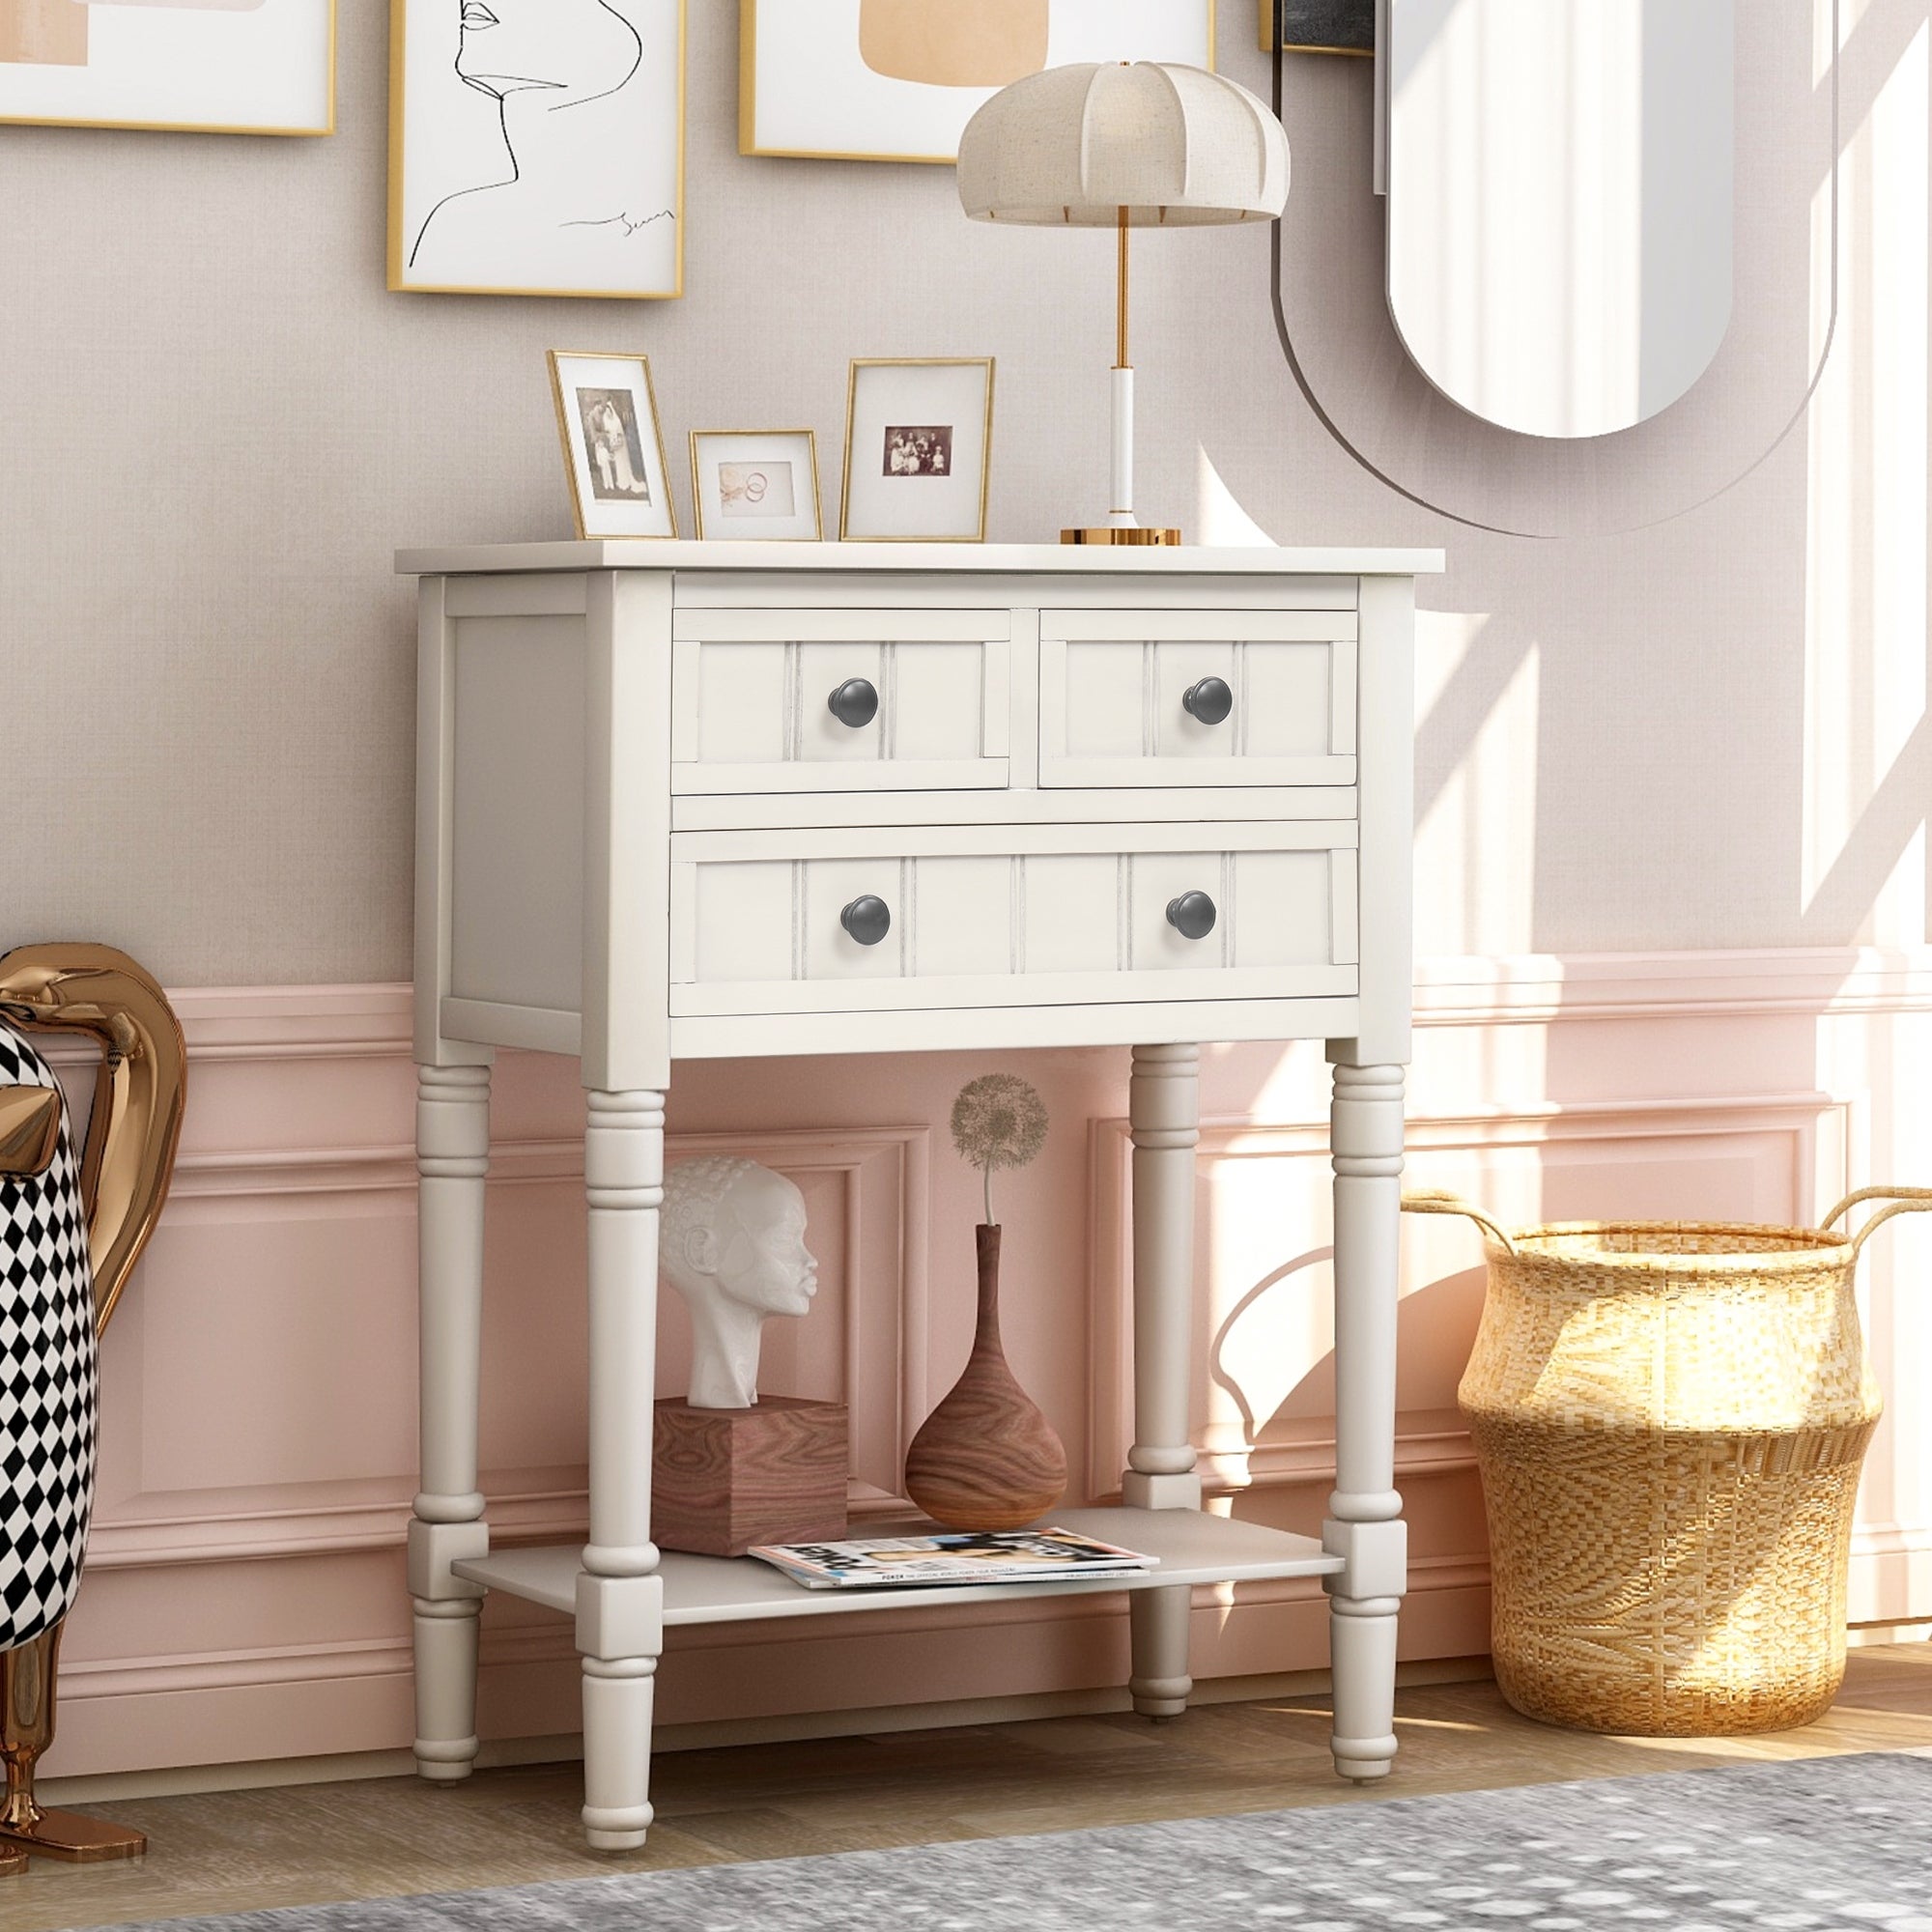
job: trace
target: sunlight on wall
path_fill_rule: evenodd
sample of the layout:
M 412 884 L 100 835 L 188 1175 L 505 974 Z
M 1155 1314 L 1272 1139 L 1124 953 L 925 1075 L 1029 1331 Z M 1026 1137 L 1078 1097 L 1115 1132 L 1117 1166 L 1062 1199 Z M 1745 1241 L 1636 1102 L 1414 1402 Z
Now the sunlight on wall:
M 1928 35 L 1922 23 L 1844 148 L 1841 182 L 1838 339 L 1810 414 L 1803 862 L 1803 906 L 1827 940 L 1857 934 L 1880 945 L 1918 945 L 1925 939 L 1924 800 L 1880 800 L 1885 783 L 1926 714 Z M 1829 181 L 1820 185 L 1813 232 L 1826 237 Z
M 1540 652 L 1533 641 L 1418 826 L 1415 861 L 1415 922 L 1421 949 L 1433 954 L 1520 953 L 1532 951 L 1538 779 Z M 1417 612 L 1418 713 L 1425 737 L 1431 714 L 1489 620 L 1487 612 Z
M 1204 446 L 1197 446 L 1196 541 L 1202 545 L 1229 547 L 1274 546 L 1274 541 L 1253 519 L 1229 489 Z

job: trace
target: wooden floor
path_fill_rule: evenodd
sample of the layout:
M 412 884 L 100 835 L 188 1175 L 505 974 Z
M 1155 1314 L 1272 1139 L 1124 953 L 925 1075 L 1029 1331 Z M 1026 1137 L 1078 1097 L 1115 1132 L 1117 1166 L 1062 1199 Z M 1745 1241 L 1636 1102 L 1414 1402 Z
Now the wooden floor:
M 1403 1754 L 1395 1776 L 1363 1791 L 1335 1780 L 1324 1747 L 1329 1716 L 1321 1697 L 1206 1706 L 1162 1726 L 1123 1715 L 665 1754 L 653 1772 L 658 1819 L 647 1853 L 613 1860 L 587 1853 L 579 1837 L 577 1766 L 491 1771 L 451 1789 L 400 1778 L 103 1804 L 91 1808 L 146 1830 L 153 1847 L 145 1861 L 81 1868 L 37 1861 L 26 1877 L 0 1882 L 0 1926 L 22 1932 L 533 1881 L 1299 1805 L 1328 1804 L 1757 1760 L 1932 1747 L 1932 1643 L 1855 1650 L 1842 1698 L 1823 1721 L 1801 1731 L 1728 1741 L 1615 1740 L 1542 1727 L 1513 1714 L 1487 1681 L 1405 1690 L 1397 1706 Z

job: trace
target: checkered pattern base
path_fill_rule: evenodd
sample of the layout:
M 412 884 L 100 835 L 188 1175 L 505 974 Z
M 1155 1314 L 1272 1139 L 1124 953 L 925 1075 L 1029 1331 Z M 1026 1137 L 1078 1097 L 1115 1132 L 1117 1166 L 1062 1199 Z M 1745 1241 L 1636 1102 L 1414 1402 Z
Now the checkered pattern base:
M 74 1593 L 84 1552 L 94 1485 L 98 1391 L 93 1293 L 77 1163 L 64 1114 L 58 1151 L 46 1174 L 28 1178 L 0 1177 L 0 1651 L 22 1645 L 61 1620 Z M 0 1024 L 0 1086 L 55 1086 L 55 1078 L 43 1060 L 18 1034 Z

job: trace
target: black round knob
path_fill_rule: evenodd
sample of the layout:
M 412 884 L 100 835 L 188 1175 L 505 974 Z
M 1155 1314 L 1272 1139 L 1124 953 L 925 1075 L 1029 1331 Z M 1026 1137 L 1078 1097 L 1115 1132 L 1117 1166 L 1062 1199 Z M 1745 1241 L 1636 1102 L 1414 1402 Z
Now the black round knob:
M 1190 891 L 1170 901 L 1166 909 L 1166 916 L 1170 923 L 1187 939 L 1196 940 L 1206 937 L 1214 927 L 1218 912 L 1211 897 L 1204 892 Z
M 828 699 L 828 709 L 839 722 L 852 728 L 859 728 L 870 723 L 877 714 L 879 706 L 878 693 L 870 680 L 852 677 L 834 689 Z
M 1198 721 L 1209 725 L 1218 724 L 1229 717 L 1233 707 L 1233 694 L 1228 682 L 1216 676 L 1208 676 L 1200 680 L 1187 690 L 1182 698 L 1183 708 Z
M 847 933 L 860 945 L 870 946 L 878 944 L 887 936 L 891 926 L 890 909 L 884 900 L 875 895 L 866 895 L 851 901 L 841 911 L 840 922 Z

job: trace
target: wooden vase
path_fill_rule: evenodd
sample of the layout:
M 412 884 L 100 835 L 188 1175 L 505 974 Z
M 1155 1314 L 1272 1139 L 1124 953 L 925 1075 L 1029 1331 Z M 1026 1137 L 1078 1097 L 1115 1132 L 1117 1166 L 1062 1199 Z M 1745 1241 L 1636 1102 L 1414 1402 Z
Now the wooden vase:
M 1032 1523 L 1056 1504 L 1065 1491 L 1067 1469 L 1064 1447 L 1045 1416 L 1019 1385 L 1003 1355 L 998 1314 L 1001 1228 L 982 1224 L 976 1229 L 979 1287 L 977 1329 L 970 1359 L 958 1382 L 923 1424 L 907 1452 L 905 1491 L 934 1520 L 961 1530 L 1010 1530 Z

